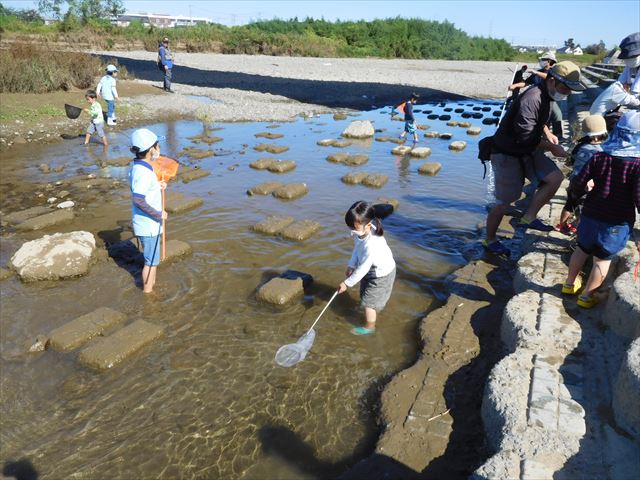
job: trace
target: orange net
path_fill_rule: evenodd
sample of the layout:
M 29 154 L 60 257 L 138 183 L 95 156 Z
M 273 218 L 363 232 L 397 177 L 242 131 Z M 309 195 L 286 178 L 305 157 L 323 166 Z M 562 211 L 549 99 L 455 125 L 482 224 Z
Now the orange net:
M 159 181 L 167 181 L 176 176 L 178 171 L 179 163 L 175 160 L 168 157 L 163 156 L 159 156 L 155 161 L 151 162 L 154 171 Z

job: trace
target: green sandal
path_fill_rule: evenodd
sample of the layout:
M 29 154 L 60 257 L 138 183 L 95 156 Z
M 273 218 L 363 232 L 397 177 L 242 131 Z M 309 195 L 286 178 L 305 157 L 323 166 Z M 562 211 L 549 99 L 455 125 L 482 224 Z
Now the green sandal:
M 355 335 L 370 335 L 375 333 L 375 328 L 373 329 L 368 329 L 364 327 L 360 326 L 361 327 L 356 327 L 351 330 L 351 333 Z

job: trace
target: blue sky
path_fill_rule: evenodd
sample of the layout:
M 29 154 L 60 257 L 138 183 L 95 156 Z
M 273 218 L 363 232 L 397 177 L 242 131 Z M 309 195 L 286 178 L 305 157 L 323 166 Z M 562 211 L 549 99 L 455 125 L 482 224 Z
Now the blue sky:
M 218 1 L 188 0 L 124 0 L 125 9 L 132 12 L 148 12 L 207 17 L 226 25 L 238 25 L 259 19 L 303 17 L 309 16 L 329 20 L 366 20 L 399 16 L 441 21 L 448 20 L 469 34 L 502 38 L 510 42 L 525 44 L 554 44 L 560 47 L 568 37 L 583 46 L 603 40 L 608 47 L 616 46 L 625 35 L 640 30 L 640 0 L 592 1 L 588 0 L 578 1 L 510 1 L 454 0 L 445 1 L 365 0 L 324 1 L 304 0 L 257 1 L 253 0 Z M 37 6 L 37 0 L 0 0 L 6 7 L 33 8 Z

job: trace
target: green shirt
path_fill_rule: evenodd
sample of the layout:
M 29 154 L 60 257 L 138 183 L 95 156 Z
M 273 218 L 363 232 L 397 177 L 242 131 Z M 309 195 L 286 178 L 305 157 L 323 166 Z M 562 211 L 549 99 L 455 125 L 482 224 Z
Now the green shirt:
M 95 124 L 103 123 L 104 121 L 102 111 L 102 107 L 98 101 L 97 101 L 90 105 L 89 111 L 92 121 Z

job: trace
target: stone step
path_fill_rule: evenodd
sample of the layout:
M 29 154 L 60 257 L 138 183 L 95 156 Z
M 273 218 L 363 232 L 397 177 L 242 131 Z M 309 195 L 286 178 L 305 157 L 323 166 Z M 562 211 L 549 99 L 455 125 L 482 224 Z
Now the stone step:
M 52 348 L 59 351 L 65 352 L 79 347 L 98 335 L 102 335 L 105 331 L 126 320 L 126 315 L 106 307 L 102 307 L 94 311 L 79 317 L 51 331 L 49 335 L 49 343 Z

